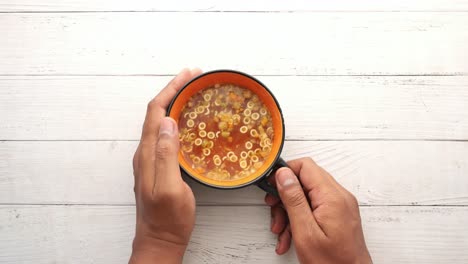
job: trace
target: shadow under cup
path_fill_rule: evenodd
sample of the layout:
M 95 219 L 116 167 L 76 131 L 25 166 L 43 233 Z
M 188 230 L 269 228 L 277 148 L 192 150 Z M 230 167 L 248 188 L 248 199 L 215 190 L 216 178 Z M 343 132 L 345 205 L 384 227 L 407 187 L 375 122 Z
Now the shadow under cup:
M 181 112 L 192 96 L 201 90 L 219 84 L 233 84 L 250 90 L 257 95 L 270 112 L 272 120 L 274 135 L 270 154 L 266 158 L 264 164 L 256 171 L 247 177 L 226 181 L 209 178 L 195 171 L 190 164 L 186 161 L 181 149 L 179 152 L 178 159 L 182 169 L 188 176 L 205 185 L 216 188 L 223 189 L 232 189 L 244 187 L 254 183 L 267 192 L 278 196 L 277 191 L 268 181 L 268 176 L 278 168 L 287 166 L 286 162 L 281 159 L 280 155 L 284 142 L 284 122 L 281 110 L 277 101 L 271 92 L 259 81 L 251 76 L 241 72 L 229 70 L 217 70 L 202 74 L 189 82 L 179 91 L 170 104 L 166 114 L 178 122 L 180 117 Z

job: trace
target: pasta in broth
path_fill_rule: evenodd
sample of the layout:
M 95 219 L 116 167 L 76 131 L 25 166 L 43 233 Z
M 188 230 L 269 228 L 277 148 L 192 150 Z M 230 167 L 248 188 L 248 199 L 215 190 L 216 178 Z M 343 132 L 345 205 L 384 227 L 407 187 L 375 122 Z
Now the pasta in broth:
M 200 174 L 212 179 L 226 181 L 239 179 L 249 176 L 262 166 L 271 151 L 274 134 L 271 114 L 259 97 L 250 90 L 229 84 L 218 84 L 204 89 L 193 95 L 183 109 L 179 119 L 181 150 L 186 161 Z

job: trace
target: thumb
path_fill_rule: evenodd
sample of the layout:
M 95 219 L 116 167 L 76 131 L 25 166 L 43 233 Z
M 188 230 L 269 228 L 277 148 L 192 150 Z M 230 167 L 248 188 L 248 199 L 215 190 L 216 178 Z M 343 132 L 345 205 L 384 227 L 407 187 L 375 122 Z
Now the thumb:
M 294 236 L 294 232 L 296 228 L 302 228 L 311 224 L 311 221 L 315 221 L 315 220 L 312 214 L 311 208 L 308 202 L 301 185 L 297 177 L 290 168 L 282 168 L 277 171 L 276 176 L 277 188 L 282 202 L 286 210 L 291 224 L 291 228 Z
M 155 151 L 155 182 L 154 187 L 159 189 L 166 190 L 176 186 L 181 181 L 180 170 L 178 161 L 179 141 L 177 124 L 171 117 L 165 117 L 161 120 L 158 138 Z

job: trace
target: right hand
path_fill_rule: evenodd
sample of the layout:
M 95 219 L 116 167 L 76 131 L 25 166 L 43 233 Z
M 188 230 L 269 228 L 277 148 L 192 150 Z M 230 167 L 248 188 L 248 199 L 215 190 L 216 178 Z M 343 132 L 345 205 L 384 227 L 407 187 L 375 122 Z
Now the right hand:
M 282 168 L 277 171 L 275 176 L 276 184 L 279 193 L 280 199 L 268 194 L 265 198 L 266 203 L 271 206 L 272 220 L 271 228 L 273 233 L 278 234 L 278 243 L 276 249 L 277 254 L 283 254 L 289 250 L 292 238 L 295 245 L 297 255 L 300 263 L 373 263 L 366 246 L 363 233 L 357 200 L 352 194 L 335 181 L 333 177 L 308 157 L 288 162 L 290 168 Z

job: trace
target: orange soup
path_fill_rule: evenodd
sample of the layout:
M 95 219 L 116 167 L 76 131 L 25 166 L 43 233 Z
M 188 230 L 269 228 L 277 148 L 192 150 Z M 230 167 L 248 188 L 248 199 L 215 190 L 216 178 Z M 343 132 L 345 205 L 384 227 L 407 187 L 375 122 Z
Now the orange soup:
M 181 149 L 184 159 L 200 174 L 211 179 L 227 181 L 240 179 L 249 176 L 262 166 L 271 151 L 274 134 L 271 114 L 259 97 L 249 90 L 232 84 L 218 84 L 206 88 L 193 95 L 182 110 L 179 121 Z

